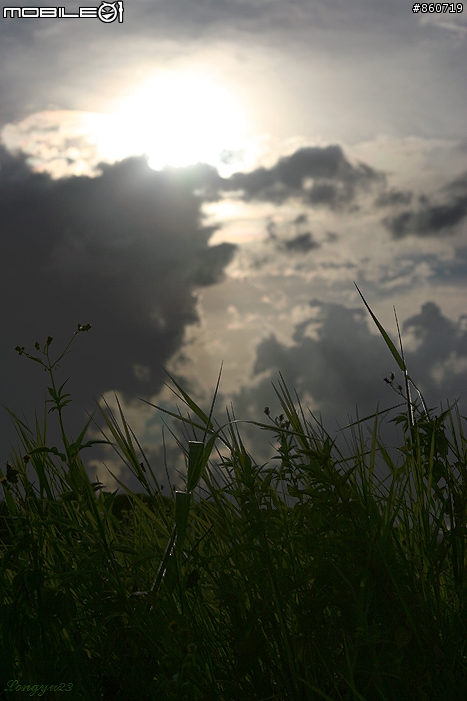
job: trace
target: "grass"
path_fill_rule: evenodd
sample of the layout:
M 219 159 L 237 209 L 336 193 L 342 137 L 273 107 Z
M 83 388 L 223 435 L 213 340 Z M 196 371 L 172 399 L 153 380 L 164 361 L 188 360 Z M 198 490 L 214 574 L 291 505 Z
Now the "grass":
M 185 441 L 177 440 L 187 460 L 187 486 L 165 499 L 153 471 L 119 406 L 122 427 L 99 407 L 113 440 L 105 438 L 142 484 L 141 494 L 134 494 L 118 481 L 126 494 L 106 493 L 87 476 L 79 453 L 97 441 L 83 442 L 89 421 L 76 441 L 66 438 L 62 411 L 70 399 L 55 383 L 54 364 L 49 359 L 50 336 L 40 352 L 47 362 L 17 346 L 18 352 L 43 365 L 51 377 L 49 413 L 56 411 L 63 443 L 62 451 L 47 445 L 45 411 L 42 434 L 36 417 L 36 435 L 10 411 L 24 446 L 23 456 L 16 452 L 1 479 L 5 497 L 0 518 L 0 680 L 5 699 L 58 695 L 33 685 L 72 685 L 68 699 L 98 700 L 229 701 L 454 701 L 467 699 L 466 525 L 467 521 L 466 442 L 461 415 L 455 405 L 435 416 L 422 399 L 412 402 L 406 362 L 368 307 L 404 377 L 405 392 L 392 375 L 385 380 L 404 398 L 404 411 L 393 419 L 402 426 L 404 437 L 396 460 L 379 438 L 380 415 L 375 413 L 370 439 L 365 440 L 362 420 L 351 425 L 352 455 L 344 457 L 321 425 L 307 419 L 297 396 L 295 404 L 282 378 L 275 390 L 284 412 L 273 420 L 266 407 L 267 423 L 253 422 L 260 430 L 270 431 L 277 442 L 275 464 L 258 465 L 245 448 L 234 414 L 222 428 L 212 417 L 219 381 L 207 416 L 171 377 L 188 411 L 187 416 L 162 410 L 181 421 Z M 374 474 L 379 461 L 391 476 L 383 482 Z M 35 488 L 27 476 L 27 464 L 34 469 L 40 488 Z M 73 337 L 91 327 L 79 325 Z

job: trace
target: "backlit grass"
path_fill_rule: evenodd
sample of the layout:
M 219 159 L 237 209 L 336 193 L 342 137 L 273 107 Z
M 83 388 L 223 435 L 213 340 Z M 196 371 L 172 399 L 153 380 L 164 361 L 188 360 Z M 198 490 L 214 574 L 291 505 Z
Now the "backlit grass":
M 222 428 L 212 416 L 219 382 L 207 416 L 172 378 L 189 415 L 170 414 L 181 421 L 185 439 L 178 441 L 187 461 L 187 487 L 164 498 L 156 476 L 120 410 L 121 427 L 113 414 L 100 410 L 111 434 L 101 442 L 110 442 L 141 483 L 142 493 L 134 494 L 117 480 L 127 494 L 106 493 L 88 478 L 79 453 L 97 441 L 85 441 L 86 427 L 74 443 L 66 437 L 63 414 L 70 397 L 55 384 L 54 366 L 48 355 L 53 338 L 35 347 L 42 357 L 16 350 L 46 367 L 50 377 L 50 412 L 57 412 L 63 448 L 47 445 L 45 412 L 42 432 L 36 417 L 36 435 L 11 411 L 24 449 L 1 474 L 5 499 L 0 516 L 0 688 L 31 686 L 30 691 L 4 691 L 6 699 L 23 699 L 43 693 L 33 685 L 73 684 L 69 699 L 97 700 L 224 701 L 351 701 L 454 701 L 467 699 L 466 525 L 467 521 L 466 442 L 461 415 L 455 405 L 435 416 L 420 396 L 413 402 L 409 390 L 414 387 L 403 358 L 368 307 L 403 375 L 404 390 L 391 375 L 387 380 L 402 397 L 404 411 L 393 419 L 402 425 L 404 437 L 396 460 L 379 438 L 380 415 L 373 415 L 371 438 L 365 440 L 362 421 L 352 426 L 352 456 L 344 457 L 324 428 L 293 399 L 282 379 L 275 389 L 284 413 L 273 419 L 267 407 L 264 421 L 253 422 L 259 430 L 270 431 L 277 444 L 275 460 L 259 466 L 242 442 L 239 423 L 229 413 Z M 384 463 L 390 478 L 383 482 L 374 474 L 377 463 Z M 35 470 L 38 489 L 28 479 L 26 466 Z M 75 336 L 91 327 L 78 325 Z M 45 699 L 59 696 L 46 690 Z

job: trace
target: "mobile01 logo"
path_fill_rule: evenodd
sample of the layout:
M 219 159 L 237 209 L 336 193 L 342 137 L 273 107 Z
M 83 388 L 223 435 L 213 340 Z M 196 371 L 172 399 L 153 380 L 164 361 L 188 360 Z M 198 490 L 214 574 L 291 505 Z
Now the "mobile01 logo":
M 123 15 L 124 9 L 123 4 L 123 0 L 118 0 L 115 2 L 101 2 L 100 7 L 79 7 L 77 12 L 67 12 L 65 7 L 3 7 L 3 18 L 69 18 L 97 18 L 104 23 L 111 23 L 118 19 L 118 23 L 123 23 Z

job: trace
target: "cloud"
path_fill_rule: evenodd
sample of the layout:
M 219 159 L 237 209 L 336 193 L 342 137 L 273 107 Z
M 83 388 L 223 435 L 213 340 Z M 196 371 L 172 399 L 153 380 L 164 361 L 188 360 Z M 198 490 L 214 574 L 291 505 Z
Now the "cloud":
M 321 243 L 315 240 L 313 235 L 310 231 L 300 232 L 301 225 L 308 223 L 308 217 L 305 213 L 301 213 L 290 223 L 295 230 L 296 235 L 291 238 L 286 239 L 279 235 L 277 224 L 270 218 L 267 220 L 266 227 L 268 234 L 268 241 L 273 243 L 278 251 L 285 251 L 286 253 L 295 254 L 301 253 L 306 254 L 310 251 L 321 247 Z
M 65 410 L 71 432 L 75 434 L 84 426 L 84 405 L 90 410 L 96 408 L 91 396 L 98 398 L 109 389 L 119 391 L 127 402 L 156 394 L 166 379 L 162 366 L 182 347 L 186 326 L 199 323 L 196 290 L 222 281 L 225 268 L 235 254 L 236 246 L 227 242 L 210 248 L 207 243 L 216 227 L 203 227 L 199 199 L 194 195 L 189 177 L 184 181 L 177 172 L 154 172 L 143 158 L 131 158 L 114 165 L 102 165 L 102 174 L 97 177 L 73 177 L 54 181 L 46 174 L 32 174 L 22 159 L 13 157 L 2 149 L 0 153 L 0 229 L 2 256 L 0 266 L 0 295 L 4 301 L 0 347 L 0 364 L 11 371 L 1 374 L 0 401 L 17 412 L 20 406 L 30 413 L 44 395 L 46 375 L 38 371 L 38 366 L 13 351 L 17 345 L 31 349 L 34 342 L 44 343 L 48 335 L 54 336 L 50 357 L 56 358 L 70 339 L 78 323 L 92 323 L 92 330 L 73 344 L 78 356 L 74 364 L 66 357 L 59 365 L 65 365 L 73 401 Z M 0 421 L 1 444 L 6 453 L 5 431 L 11 439 L 10 419 L 2 407 Z
M 358 196 L 372 188 L 385 186 L 385 174 L 376 171 L 364 163 L 353 165 L 348 161 L 341 147 L 337 145 L 321 147 L 310 147 L 300 148 L 290 155 L 278 159 L 272 168 L 258 167 L 249 172 L 237 172 L 227 178 L 221 177 L 214 166 L 202 162 L 182 168 L 165 168 L 166 177 L 173 178 L 188 191 L 193 192 L 205 202 L 215 202 L 220 200 L 227 194 L 245 202 L 260 201 L 279 205 L 290 199 L 299 199 L 304 205 L 313 206 L 323 205 L 334 211 L 350 205 L 355 209 L 355 202 Z M 293 222 L 298 226 L 306 220 L 299 217 Z
M 393 189 L 381 192 L 377 199 L 375 201 L 375 206 L 380 207 L 394 206 L 401 205 L 406 205 L 411 203 L 413 195 L 413 193 L 406 191 L 401 191 Z
M 281 371 L 284 377 L 288 376 L 292 385 L 307 390 L 320 410 L 328 416 L 338 416 L 344 407 L 352 407 L 356 403 L 366 413 L 374 409 L 375 384 L 380 379 L 383 344 L 382 339 L 369 334 L 366 316 L 361 308 L 349 309 L 339 304 L 323 303 L 315 299 L 309 303 L 314 312 L 308 319 L 297 324 L 293 337 L 294 345 L 290 348 L 282 345 L 273 336 L 261 342 L 257 349 L 257 355 L 254 371 L 255 375 L 271 370 L 275 373 Z
M 247 201 L 253 200 L 270 202 L 280 204 L 293 197 L 313 206 L 323 205 L 335 210 L 348 206 L 356 199 L 358 192 L 365 191 L 374 185 L 384 183 L 384 175 L 364 164 L 352 165 L 346 158 L 341 147 L 336 144 L 324 147 L 313 147 L 301 148 L 291 155 L 279 159 L 276 165 L 269 169 L 262 167 L 256 169 L 249 173 L 236 173 L 227 180 L 222 188 L 242 192 L 242 198 Z
M 404 321 L 403 330 L 415 340 L 416 349 L 411 352 L 407 352 L 407 363 L 411 363 L 413 367 L 421 367 L 425 369 L 422 379 L 425 389 L 430 395 L 434 395 L 439 384 L 433 374 L 434 369 L 444 365 L 453 357 L 467 361 L 467 315 L 461 315 L 456 323 L 443 316 L 440 309 L 436 303 L 430 301 L 422 305 L 421 312 Z M 447 372 L 444 378 L 443 391 L 453 395 L 458 395 L 462 380 L 465 375 L 465 370 L 457 374 L 455 370 L 455 366 L 451 366 L 452 373 Z
M 297 236 L 290 240 L 285 242 L 285 249 L 293 253 L 308 253 L 309 251 L 320 247 L 319 243 L 313 239 L 313 235 L 309 232 L 307 232 Z
M 387 217 L 382 220 L 383 225 L 388 229 L 394 239 L 399 239 L 409 235 L 422 236 L 434 236 L 455 233 L 454 227 L 462 221 L 467 215 L 467 173 L 464 173 L 439 191 L 438 199 L 442 198 L 445 201 L 432 203 L 428 197 L 422 196 L 419 200 L 421 207 L 417 210 L 405 210 L 392 217 Z
M 1 141 L 11 153 L 23 152 L 27 157 L 27 163 L 37 172 L 47 172 L 54 178 L 60 178 L 72 175 L 96 175 L 99 162 L 106 159 L 100 156 L 96 141 L 96 133 L 106 133 L 109 127 L 109 115 L 67 110 L 45 110 L 28 115 L 25 119 L 4 126 L 0 133 Z

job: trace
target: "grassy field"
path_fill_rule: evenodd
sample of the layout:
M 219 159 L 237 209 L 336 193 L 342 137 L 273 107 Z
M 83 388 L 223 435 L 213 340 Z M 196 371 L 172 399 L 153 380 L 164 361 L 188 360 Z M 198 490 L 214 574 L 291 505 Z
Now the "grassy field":
M 273 701 L 465 701 L 467 697 L 467 589 L 466 576 L 467 490 L 466 443 L 463 420 L 455 405 L 435 416 L 420 396 L 413 402 L 409 391 L 414 387 L 403 358 L 368 307 L 404 377 L 404 389 L 391 376 L 386 380 L 403 399 L 403 411 L 393 419 L 402 426 L 404 436 L 396 461 L 379 438 L 380 415 L 373 416 L 371 437 L 364 439 L 363 422 L 352 426 L 352 456 L 344 458 L 325 429 L 306 417 L 297 396 L 294 401 L 283 380 L 275 388 L 284 413 L 273 419 L 267 407 L 257 430 L 270 431 L 278 446 L 274 463 L 259 466 L 243 446 L 238 423 L 230 414 L 223 428 L 212 417 L 219 383 L 207 416 L 173 379 L 189 415 L 171 414 L 182 422 L 187 470 L 186 488 L 164 497 L 150 465 L 120 410 L 121 423 L 101 410 L 111 435 L 108 440 L 141 483 L 140 493 L 111 494 L 89 480 L 79 454 L 93 443 L 84 439 L 88 424 L 74 443 L 66 437 L 62 411 L 70 399 L 55 383 L 54 366 L 49 357 L 50 336 L 40 352 L 45 360 L 16 348 L 49 371 L 51 412 L 56 411 L 64 447 L 48 447 L 37 423 L 35 435 L 13 414 L 25 450 L 7 465 L 1 480 L 5 498 L 0 510 L 0 684 L 4 699 L 61 698 L 53 686 L 61 684 L 66 698 L 87 701 Z M 390 477 L 385 484 L 375 476 L 378 462 L 384 464 Z M 32 487 L 26 467 L 34 469 L 39 487 Z M 91 327 L 79 325 L 75 335 Z

